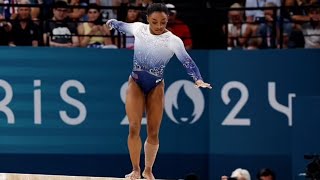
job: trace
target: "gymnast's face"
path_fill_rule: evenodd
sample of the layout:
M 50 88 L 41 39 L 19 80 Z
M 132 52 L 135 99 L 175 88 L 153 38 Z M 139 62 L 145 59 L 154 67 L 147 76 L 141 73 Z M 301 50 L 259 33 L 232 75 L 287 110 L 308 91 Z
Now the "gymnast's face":
M 148 14 L 147 20 L 149 24 L 151 33 L 155 35 L 160 35 L 166 32 L 166 27 L 168 20 L 168 15 L 164 12 L 154 12 L 149 15 Z

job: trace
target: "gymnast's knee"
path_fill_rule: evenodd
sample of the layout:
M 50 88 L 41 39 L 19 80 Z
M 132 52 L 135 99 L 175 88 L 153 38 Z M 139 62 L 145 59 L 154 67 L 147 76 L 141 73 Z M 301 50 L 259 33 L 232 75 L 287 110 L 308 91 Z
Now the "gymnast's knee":
M 159 132 L 159 128 L 155 127 L 148 127 L 148 133 L 147 131 L 148 134 L 147 135 L 149 140 L 152 140 L 157 141 L 158 140 Z
M 133 138 L 139 137 L 140 135 L 140 133 L 141 125 L 137 123 L 131 123 L 129 126 L 129 136 Z

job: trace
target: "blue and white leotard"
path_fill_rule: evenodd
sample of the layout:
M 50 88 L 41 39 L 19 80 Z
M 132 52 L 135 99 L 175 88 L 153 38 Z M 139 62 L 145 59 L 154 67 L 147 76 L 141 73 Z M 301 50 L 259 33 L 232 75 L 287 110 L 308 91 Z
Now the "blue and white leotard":
M 192 59 L 185 50 L 184 45 L 181 39 L 173 34 L 169 31 L 164 33 L 160 35 L 154 35 L 150 33 L 149 25 L 139 22 L 131 23 L 127 23 L 113 19 L 110 19 L 107 23 L 110 27 L 115 29 L 122 33 L 129 33 L 134 35 L 135 39 L 134 46 L 133 69 L 131 76 L 144 92 L 146 95 L 163 80 L 163 76 L 164 70 L 167 64 L 173 55 L 176 54 L 177 57 L 181 62 L 186 69 L 188 74 L 192 77 L 194 81 L 202 80 L 202 78 L 198 68 Z

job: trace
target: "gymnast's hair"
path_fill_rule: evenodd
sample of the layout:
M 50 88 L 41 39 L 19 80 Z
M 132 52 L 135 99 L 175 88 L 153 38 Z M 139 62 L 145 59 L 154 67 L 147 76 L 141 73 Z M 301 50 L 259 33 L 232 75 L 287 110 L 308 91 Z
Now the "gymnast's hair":
M 154 12 L 163 12 L 168 15 L 169 15 L 169 11 L 165 4 L 161 3 L 152 3 L 152 4 L 148 6 L 147 10 L 147 14 L 148 16 L 152 14 Z

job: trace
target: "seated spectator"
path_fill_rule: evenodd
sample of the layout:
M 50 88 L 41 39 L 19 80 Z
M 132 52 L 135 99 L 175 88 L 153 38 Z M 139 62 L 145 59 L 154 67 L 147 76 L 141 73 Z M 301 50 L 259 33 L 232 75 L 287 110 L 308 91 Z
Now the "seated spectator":
M 249 44 L 249 48 L 247 49 L 257 49 L 261 43 L 261 38 L 256 37 L 259 36 L 259 24 L 265 21 L 264 12 L 261 10 L 246 10 L 246 22 L 249 24 L 251 24 L 252 34 L 253 38 L 255 36 L 256 38 L 251 41 L 252 43 Z M 245 5 L 246 8 L 259 8 L 264 7 L 266 3 L 273 3 L 278 7 L 282 6 L 281 5 L 281 0 L 246 0 Z M 258 47 L 257 45 L 258 43 Z
M 249 170 L 239 168 L 235 170 L 234 170 L 231 175 L 231 176 L 229 177 L 234 178 L 237 180 L 251 180 L 251 177 L 249 172 L 247 171 Z M 222 175 L 221 180 L 228 180 L 228 177 L 227 176 L 223 176 Z
M 128 0 L 90 0 L 90 3 L 95 3 L 99 5 L 100 6 L 110 6 L 108 7 L 112 6 L 117 7 L 121 5 L 121 3 L 128 3 Z M 101 13 L 102 13 L 104 19 L 117 19 L 117 13 L 116 9 L 112 9 L 108 8 L 109 9 L 103 9 Z
M 312 17 L 309 16 L 307 10 L 309 8 L 305 8 L 305 6 L 309 6 L 309 5 L 317 3 L 317 0 L 285 0 L 285 5 L 291 8 L 287 8 L 287 13 L 283 15 L 287 18 L 290 19 L 297 24 L 302 24 L 311 20 L 312 20 Z
M 53 15 L 52 9 L 51 9 L 53 6 L 55 2 L 55 0 L 43 0 L 43 6 L 41 10 L 41 16 L 38 17 L 42 20 L 44 20 L 51 19 Z
M 85 36 L 80 36 L 80 47 L 97 48 L 103 48 L 108 47 L 117 48 L 116 46 L 112 44 L 111 38 L 110 35 L 111 35 L 110 31 L 104 23 L 102 22 L 100 14 L 100 9 L 98 5 L 96 4 L 90 4 L 88 8 L 88 13 L 87 11 L 88 18 L 88 22 L 83 23 L 78 26 L 78 34 L 81 35 L 87 35 Z M 105 37 L 105 36 L 109 36 L 110 37 Z
M 4 16 L 0 14 L 0 46 L 7 46 L 9 42 L 8 35 L 9 37 L 9 32 L 11 31 L 12 27 L 11 23 L 6 21 Z
M 125 21 L 128 23 L 132 23 L 141 21 L 140 16 L 140 10 L 138 10 L 132 7 L 135 7 L 133 6 L 129 6 L 128 13 L 127 11 L 127 16 Z M 132 34 L 128 33 L 125 34 L 126 38 L 126 48 L 131 49 L 135 48 L 134 47 L 134 36 Z
M 153 0 L 137 0 L 136 3 L 137 6 L 140 7 L 144 7 L 142 8 L 147 9 L 149 5 L 153 3 Z M 141 16 L 141 22 L 145 23 L 149 23 L 147 21 L 147 15 L 146 10 L 143 10 L 140 12 Z
M 29 7 L 18 7 L 17 12 L 17 16 L 13 20 L 12 25 L 12 29 L 10 33 L 9 40 L 9 46 L 32 46 L 37 47 L 38 45 L 39 31 L 39 27 L 32 21 L 31 16 L 31 8 Z M 30 4 L 30 0 L 21 0 L 19 4 L 29 5 Z
M 40 12 L 40 8 L 38 7 L 32 7 L 31 10 L 31 19 L 34 20 L 34 21 L 39 19 Z M 33 5 L 41 5 L 43 4 L 43 0 L 32 0 L 29 2 Z
M 53 12 L 53 19 L 49 20 L 47 24 L 45 24 L 45 31 L 43 35 L 44 43 L 50 46 L 57 47 L 75 47 L 79 46 L 79 40 L 77 36 L 77 32 L 76 23 L 72 22 L 67 22 L 68 11 L 67 7 L 68 7 L 67 3 L 64 1 L 58 1 L 54 3 Z
M 296 26 L 294 26 L 290 34 L 288 42 L 288 48 L 304 48 L 305 44 L 304 36 L 302 31 L 300 29 L 294 28 Z
M 289 37 L 288 47 L 291 48 L 304 48 L 305 44 L 305 42 L 303 34 L 301 25 L 314 19 L 308 15 L 308 14 L 307 10 L 309 5 L 316 3 L 317 3 L 317 0 L 285 0 L 284 4 L 291 8 L 287 8 L 286 7 L 287 11 L 285 11 L 284 17 L 292 21 L 293 22 L 293 26 L 292 31 Z
M 246 10 L 246 19 L 248 23 L 261 23 L 259 22 L 264 21 L 264 12 L 261 10 Z M 246 0 L 245 8 L 255 8 L 264 7 L 266 3 L 273 3 L 278 7 L 282 6 L 281 5 L 281 0 Z
M 71 20 L 77 21 L 77 22 L 82 20 L 86 20 L 85 17 L 86 12 L 85 12 L 85 6 L 86 8 L 87 4 L 86 2 L 82 2 L 79 0 L 70 0 L 69 5 L 72 6 L 79 6 L 84 7 L 84 8 L 71 8 L 70 11 L 69 15 L 68 15 Z
M 172 4 L 166 4 L 166 5 L 169 10 L 169 17 L 167 27 L 167 29 L 177 36 L 180 37 L 183 42 L 185 47 L 187 50 L 192 49 L 192 40 L 190 30 L 188 26 L 182 21 L 177 18 L 177 11 L 173 9 L 176 7 Z
M 138 6 L 147 7 L 154 2 L 152 1 L 154 0 L 136 0 L 136 5 Z
M 276 4 L 269 2 L 265 4 L 265 7 L 270 8 L 275 8 L 273 9 L 268 9 L 264 10 L 264 12 L 265 20 L 260 24 L 259 29 L 259 34 L 262 38 L 262 42 L 260 46 L 261 49 L 272 48 L 278 48 L 280 45 L 280 28 L 279 17 L 277 14 L 273 14 L 277 11 L 273 10 L 277 8 Z M 282 44 L 282 48 L 287 48 L 288 46 L 288 42 L 289 36 L 291 32 L 292 26 L 292 24 L 287 21 L 284 21 L 283 24 L 282 40 L 283 40 Z
M 243 19 L 243 11 L 239 10 L 230 10 L 228 13 L 228 31 L 227 33 L 224 25 L 223 27 L 223 31 L 228 34 L 228 49 L 240 48 L 241 49 L 247 47 L 247 43 L 252 32 L 250 26 L 250 24 L 245 23 Z M 234 4 L 229 7 L 231 8 L 242 8 L 242 7 L 239 3 L 234 3 Z
M 126 20 L 124 20 L 128 23 L 139 22 L 141 21 L 140 10 L 139 10 L 135 8 L 137 6 L 131 5 L 130 4 L 127 12 Z
M 306 23 L 302 25 L 302 30 L 304 35 L 305 43 L 305 48 L 320 48 L 320 9 L 318 8 L 308 8 L 308 16 L 311 17 L 311 21 Z M 315 3 L 314 5 L 316 5 Z
M 274 172 L 270 169 L 266 168 L 264 168 L 260 170 L 257 175 L 257 180 L 276 180 L 276 176 Z

